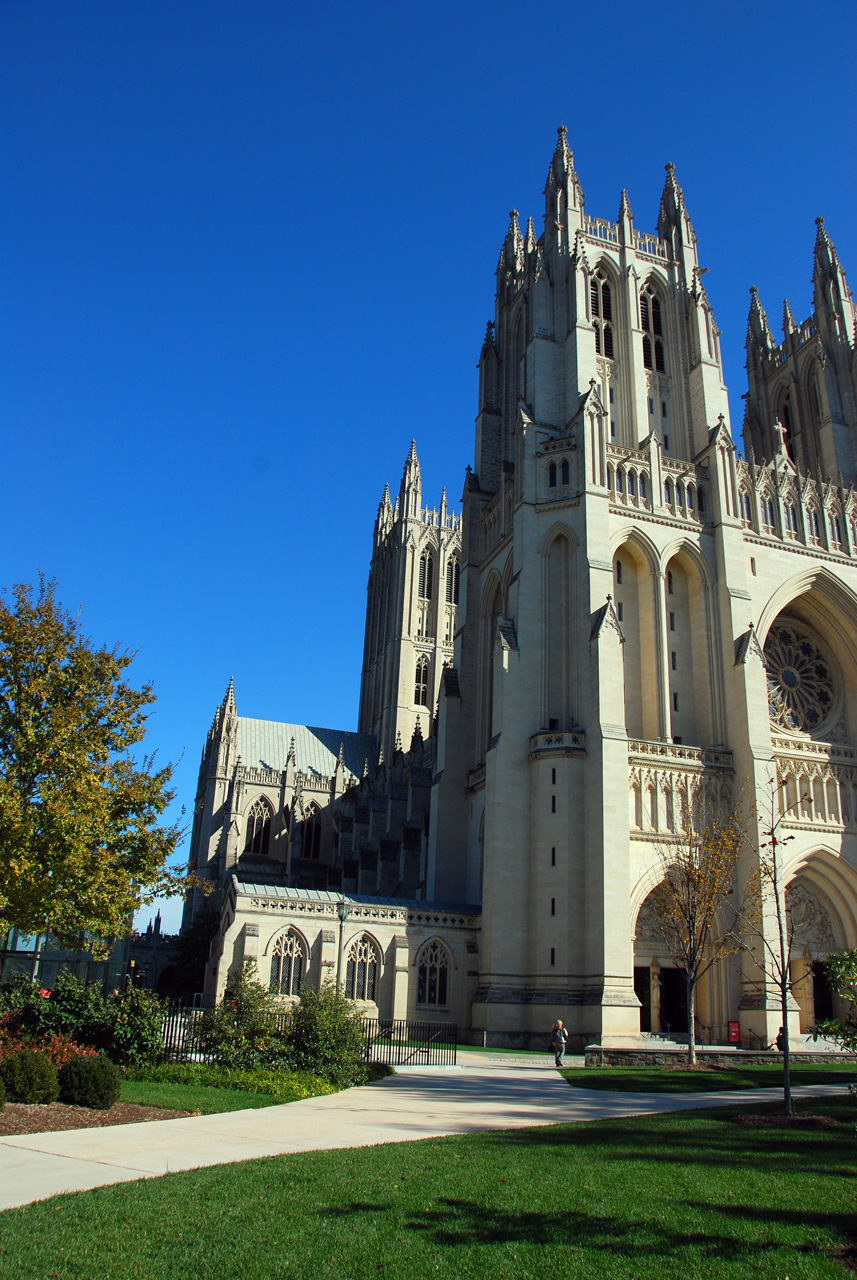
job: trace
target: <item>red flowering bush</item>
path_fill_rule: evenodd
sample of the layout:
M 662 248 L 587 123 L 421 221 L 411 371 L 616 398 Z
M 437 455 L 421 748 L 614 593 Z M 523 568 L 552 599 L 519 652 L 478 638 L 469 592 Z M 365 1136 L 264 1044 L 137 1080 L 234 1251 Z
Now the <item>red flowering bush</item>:
M 57 1032 L 39 1035 L 29 1034 L 16 1026 L 14 1016 L 10 1014 L 0 1015 L 0 1061 L 24 1049 L 37 1052 L 46 1056 L 58 1070 L 75 1058 L 82 1057 L 98 1056 L 97 1050 L 79 1044 L 66 1034 Z

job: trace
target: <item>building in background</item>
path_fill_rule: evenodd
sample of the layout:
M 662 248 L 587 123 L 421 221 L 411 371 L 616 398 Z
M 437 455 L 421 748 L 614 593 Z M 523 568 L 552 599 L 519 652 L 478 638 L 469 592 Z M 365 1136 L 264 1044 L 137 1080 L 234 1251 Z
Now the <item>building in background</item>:
M 513 213 L 497 267 L 495 310 L 481 349 L 474 466 L 467 469 L 461 515 L 423 508 L 416 449 L 409 454 L 395 507 L 386 489 L 376 520 L 370 576 L 358 734 L 242 719 L 231 683 L 203 749 L 190 864 L 217 887 L 223 913 L 206 983 L 212 999 L 247 957 L 284 997 L 331 976 L 372 1013 L 455 1020 L 466 1036 L 494 1044 L 541 1044 L 556 1017 L 565 1020 L 573 1044 L 638 1045 L 642 1033 L 680 1027 L 683 983 L 652 929 L 650 895 L 684 803 L 700 793 L 729 804 L 776 781 L 788 844 L 784 871 L 796 934 L 794 1036 L 811 1026 L 828 999 L 818 964 L 830 949 L 857 946 L 857 382 L 854 304 L 822 221 L 815 239 L 812 314 L 798 326 L 785 304 L 783 342 L 776 344 L 755 290 L 751 290 L 743 460 L 732 442 L 719 343 L 684 195 L 669 164 L 654 232 L 638 231 L 625 191 L 615 221 L 589 215 L 563 128 L 547 174 L 543 232 Z M 772 1041 L 781 1020 L 774 993 L 760 992 L 743 958 L 733 957 L 714 968 L 699 992 L 700 1031 L 718 1041 L 736 1019 L 745 1040 Z

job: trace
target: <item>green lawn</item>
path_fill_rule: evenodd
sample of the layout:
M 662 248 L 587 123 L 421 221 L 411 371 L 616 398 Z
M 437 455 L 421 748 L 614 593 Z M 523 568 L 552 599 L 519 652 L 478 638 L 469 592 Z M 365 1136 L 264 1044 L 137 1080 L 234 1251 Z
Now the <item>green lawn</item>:
M 165 1082 L 129 1080 L 122 1080 L 120 1101 L 128 1103 L 177 1110 L 198 1111 L 204 1114 L 220 1113 L 247 1108 L 258 1108 L 281 1104 L 289 1099 L 244 1090 Z
M 853 1100 L 812 1102 L 840 1124 L 830 1128 L 743 1127 L 725 1110 L 520 1130 L 342 1151 L 307 1153 L 178 1174 L 61 1197 L 0 1215 L 0 1274 L 22 1280 L 87 1278 L 165 1280 L 279 1280 L 284 1277 L 366 1280 L 370 1277 L 527 1280 L 558 1274 L 565 1280 L 844 1280 L 848 1274 L 834 1255 L 854 1229 L 855 1151 Z
M 723 1069 L 685 1071 L 680 1069 L 656 1067 L 646 1068 L 627 1067 L 613 1068 L 570 1068 L 560 1072 L 570 1085 L 581 1088 L 635 1092 L 690 1093 L 752 1088 L 782 1088 L 783 1075 L 782 1068 L 748 1064 L 742 1067 Z M 790 1073 L 792 1086 L 826 1084 L 847 1084 L 857 1080 L 857 1068 L 843 1064 L 826 1066 L 794 1066 Z

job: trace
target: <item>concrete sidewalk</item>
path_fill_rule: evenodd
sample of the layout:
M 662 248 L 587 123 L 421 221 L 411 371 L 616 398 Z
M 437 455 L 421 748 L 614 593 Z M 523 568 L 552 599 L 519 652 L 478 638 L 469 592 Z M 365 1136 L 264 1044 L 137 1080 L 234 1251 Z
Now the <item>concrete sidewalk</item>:
M 110 1127 L 0 1138 L 0 1210 L 15 1207 L 58 1194 L 195 1168 L 311 1150 L 347 1148 L 468 1133 L 772 1100 L 782 1095 L 779 1090 L 748 1090 L 678 1095 L 617 1093 L 571 1088 L 555 1070 L 548 1054 L 543 1062 L 512 1067 L 499 1062 L 472 1064 L 473 1055 L 462 1055 L 467 1059 L 457 1068 L 412 1068 L 378 1083 L 332 1095 L 262 1109 Z M 795 1096 L 840 1092 L 844 1086 L 813 1086 L 795 1090 Z

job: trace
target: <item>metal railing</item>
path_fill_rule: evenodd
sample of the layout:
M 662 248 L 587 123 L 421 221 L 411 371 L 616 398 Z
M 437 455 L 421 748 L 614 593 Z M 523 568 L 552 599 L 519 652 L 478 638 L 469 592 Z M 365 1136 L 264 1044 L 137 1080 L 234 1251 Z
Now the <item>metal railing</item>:
M 433 1023 L 386 1019 L 365 1019 L 364 1024 L 366 1039 L 364 1049 L 364 1060 L 368 1063 L 375 1062 L 388 1064 L 392 1066 L 413 1065 L 456 1065 L 458 1025 L 449 1023 Z

